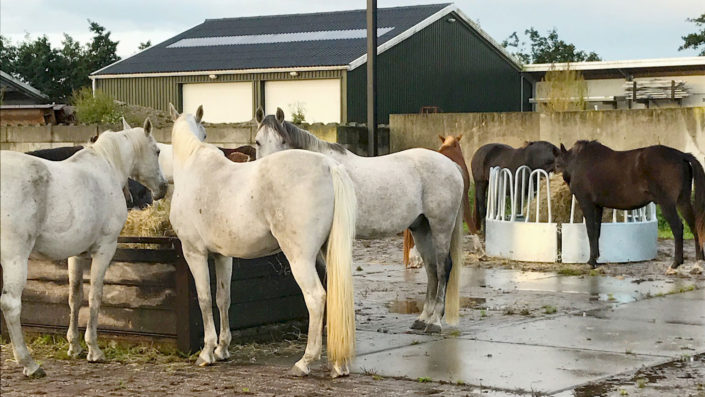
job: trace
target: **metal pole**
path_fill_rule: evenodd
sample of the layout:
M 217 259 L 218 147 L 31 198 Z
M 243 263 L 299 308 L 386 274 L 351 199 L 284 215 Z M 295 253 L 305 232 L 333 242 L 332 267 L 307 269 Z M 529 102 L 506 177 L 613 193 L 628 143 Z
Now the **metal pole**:
M 368 156 L 372 157 L 377 155 L 376 129 L 377 123 L 376 98 L 377 91 L 376 76 L 377 34 L 377 0 L 367 0 L 367 10 L 366 14 L 367 20 L 367 117 L 368 139 Z

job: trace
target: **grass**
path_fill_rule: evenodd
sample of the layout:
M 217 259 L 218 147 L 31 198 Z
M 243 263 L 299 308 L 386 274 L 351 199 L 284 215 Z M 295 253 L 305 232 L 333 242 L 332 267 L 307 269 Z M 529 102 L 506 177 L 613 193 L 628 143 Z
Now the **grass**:
M 645 387 L 647 383 L 647 379 L 643 378 L 639 378 L 638 380 L 637 378 L 637 387 L 640 388 L 645 388 Z
M 427 383 L 432 382 L 432 379 L 429 377 L 420 377 L 416 380 L 420 383 Z
M 672 239 L 674 238 L 673 234 L 668 223 L 663 216 L 661 210 L 660 206 L 657 206 L 658 235 L 659 238 L 663 238 Z M 693 235 L 690 229 L 686 223 L 681 218 L 684 228 L 684 239 L 694 239 Z
M 99 346 L 104 353 L 107 361 L 125 363 L 167 363 L 181 361 L 186 361 L 190 357 L 178 351 L 175 347 L 150 343 L 134 343 L 120 342 L 113 340 L 104 340 L 99 338 L 98 342 Z M 49 358 L 63 360 L 67 360 L 72 358 L 67 354 L 68 348 L 68 342 L 65 337 L 58 335 L 46 334 L 42 335 L 30 336 L 27 338 L 28 346 L 36 357 Z M 84 341 L 80 341 L 84 351 L 81 356 L 85 359 L 85 355 L 88 349 Z M 9 341 L 2 340 L 2 344 L 9 344 Z
M 555 306 L 549 305 L 544 305 L 543 307 L 545 315 L 546 314 L 553 314 L 557 312 L 557 308 Z
M 585 270 L 577 267 L 569 266 L 563 266 L 557 270 L 557 274 L 559 275 L 566 276 L 580 276 L 585 274 L 588 272 Z

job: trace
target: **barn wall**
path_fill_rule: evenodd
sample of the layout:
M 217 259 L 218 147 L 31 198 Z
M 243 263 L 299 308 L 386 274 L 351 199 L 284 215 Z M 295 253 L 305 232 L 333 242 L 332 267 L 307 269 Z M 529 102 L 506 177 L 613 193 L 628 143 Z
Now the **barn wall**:
M 122 102 L 168 111 L 168 104 L 172 103 L 182 111 L 181 85 L 187 83 L 208 83 L 239 82 L 250 81 L 255 84 L 253 111 L 259 106 L 264 104 L 263 91 L 261 87 L 263 81 L 302 80 L 343 78 L 345 71 L 341 70 L 321 70 L 317 71 L 304 71 L 298 72 L 297 76 L 292 76 L 287 72 L 259 73 L 229 74 L 217 75 L 217 79 L 209 79 L 208 74 L 188 76 L 140 77 L 116 78 L 95 78 L 95 88 L 107 93 Z
M 474 30 L 465 24 L 460 17 L 453 13 L 427 27 L 378 56 L 378 77 L 378 115 L 380 123 L 389 123 L 389 114 L 408 113 L 419 113 L 422 106 L 438 106 L 445 112 L 485 112 L 518 111 L 522 110 L 521 81 L 519 69 Z M 366 63 L 348 72 L 348 116 L 347 121 L 366 122 Z M 526 94 L 523 110 L 531 110 Z M 453 16 L 457 21 L 451 23 L 446 20 Z
M 392 153 L 417 146 L 436 150 L 440 145 L 437 135 L 464 134 L 461 143 L 466 161 L 469 165 L 473 154 L 483 144 L 497 142 L 519 147 L 524 141 L 546 140 L 558 145 L 562 143 L 569 147 L 578 139 L 596 139 L 617 150 L 624 150 L 651 145 L 661 144 L 694 154 L 705 165 L 705 107 L 686 108 L 590 111 L 544 114 L 532 112 L 516 113 L 469 113 L 420 115 L 416 114 L 390 115 L 390 142 Z

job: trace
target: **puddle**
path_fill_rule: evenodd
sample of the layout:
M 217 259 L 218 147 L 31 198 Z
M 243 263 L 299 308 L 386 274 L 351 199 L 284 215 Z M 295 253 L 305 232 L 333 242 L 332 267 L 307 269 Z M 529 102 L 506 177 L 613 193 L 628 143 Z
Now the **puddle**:
M 391 313 L 410 314 L 420 313 L 422 311 L 424 303 L 424 299 L 413 299 L 409 298 L 404 300 L 395 300 L 388 303 L 387 306 Z M 460 297 L 460 304 L 461 308 L 474 308 L 486 303 L 486 298 L 470 297 Z

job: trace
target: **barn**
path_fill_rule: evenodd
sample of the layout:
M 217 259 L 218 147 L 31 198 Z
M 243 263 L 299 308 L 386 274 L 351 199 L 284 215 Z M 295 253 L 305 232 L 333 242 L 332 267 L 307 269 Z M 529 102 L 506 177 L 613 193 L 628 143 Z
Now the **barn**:
M 211 19 L 161 43 L 92 73 L 93 88 L 107 93 L 123 102 L 166 110 L 169 101 L 183 111 L 193 111 L 199 103 L 207 109 L 205 120 L 213 123 L 249 121 L 259 105 L 269 114 L 281 106 L 289 116 L 298 109 L 307 122 L 341 123 L 366 121 L 366 26 L 365 9 L 334 12 L 235 18 Z M 388 123 L 389 114 L 429 112 L 491 112 L 528 110 L 533 85 L 522 77 L 520 64 L 452 3 L 378 9 L 378 113 L 380 123 Z

